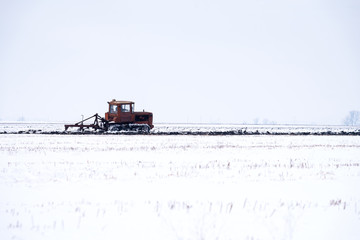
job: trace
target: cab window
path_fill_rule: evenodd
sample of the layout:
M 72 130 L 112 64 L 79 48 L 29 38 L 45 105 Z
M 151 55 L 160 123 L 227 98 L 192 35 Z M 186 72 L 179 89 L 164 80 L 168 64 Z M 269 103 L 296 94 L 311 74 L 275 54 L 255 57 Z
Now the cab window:
M 115 105 L 110 105 L 110 113 L 117 113 L 117 106 Z
M 121 105 L 121 112 L 130 112 L 130 104 L 123 104 L 125 105 Z

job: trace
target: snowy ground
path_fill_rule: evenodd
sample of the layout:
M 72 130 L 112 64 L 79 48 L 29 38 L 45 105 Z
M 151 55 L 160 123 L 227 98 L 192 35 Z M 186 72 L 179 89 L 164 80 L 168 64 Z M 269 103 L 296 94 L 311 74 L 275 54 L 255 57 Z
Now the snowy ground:
M 360 136 L 205 136 L 109 135 L 82 135 L 0 134 L 0 239 L 7 239 L 359 239 L 360 233 Z
M 178 134 L 204 135 L 204 133 L 216 133 L 217 135 L 233 133 L 248 134 L 302 134 L 306 134 L 345 135 L 349 133 L 353 135 L 360 135 L 360 126 L 338 126 L 304 125 L 255 125 L 233 124 L 160 124 L 156 123 L 155 128 L 151 130 L 151 134 L 155 135 Z M 39 134 L 43 133 L 52 134 L 56 133 L 60 134 L 64 134 L 64 123 L 34 123 L 14 122 L 12 123 L 0 122 L 0 134 L 34 133 Z M 79 132 L 79 128 L 70 128 L 65 133 L 74 133 Z M 95 133 L 94 129 L 86 129 L 86 133 Z M 92 122 L 88 122 L 84 124 L 92 124 Z M 114 132 L 108 132 L 108 134 L 114 134 Z

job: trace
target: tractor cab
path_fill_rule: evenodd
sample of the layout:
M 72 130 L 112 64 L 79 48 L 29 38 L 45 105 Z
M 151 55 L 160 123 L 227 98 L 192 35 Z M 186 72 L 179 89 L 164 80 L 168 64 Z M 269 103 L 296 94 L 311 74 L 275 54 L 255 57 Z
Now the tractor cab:
M 128 101 L 119 101 L 113 100 L 110 102 L 108 102 L 109 106 L 109 112 L 105 113 L 105 119 L 111 122 L 112 121 L 116 123 L 130 123 L 134 122 L 134 118 L 133 114 L 134 110 L 134 102 Z

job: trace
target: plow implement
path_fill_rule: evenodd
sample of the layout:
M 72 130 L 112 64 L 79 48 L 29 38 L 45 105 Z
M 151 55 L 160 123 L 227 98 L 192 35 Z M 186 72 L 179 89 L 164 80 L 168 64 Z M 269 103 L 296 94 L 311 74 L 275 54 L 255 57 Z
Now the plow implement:
M 79 128 L 79 130 L 84 130 L 85 128 L 90 129 L 88 128 L 92 128 L 96 130 L 102 130 L 107 131 L 108 129 L 108 121 L 100 116 L 96 113 L 96 114 L 79 122 L 78 123 L 65 125 L 65 131 L 67 131 L 70 127 L 73 128 Z M 94 120 L 92 124 L 84 124 L 84 122 L 89 120 L 91 119 L 94 118 Z

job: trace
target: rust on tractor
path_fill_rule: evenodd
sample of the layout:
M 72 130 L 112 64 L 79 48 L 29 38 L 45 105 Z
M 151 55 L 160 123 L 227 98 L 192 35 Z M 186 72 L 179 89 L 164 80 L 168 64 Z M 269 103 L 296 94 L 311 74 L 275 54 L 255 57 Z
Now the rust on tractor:
M 114 99 L 110 102 L 108 102 L 109 106 L 109 111 L 105 113 L 105 119 L 110 122 L 120 123 L 125 124 L 127 123 L 146 124 L 152 129 L 154 127 L 153 124 L 153 114 L 150 112 L 135 112 L 135 108 L 134 107 L 135 103 L 131 101 L 118 101 Z

